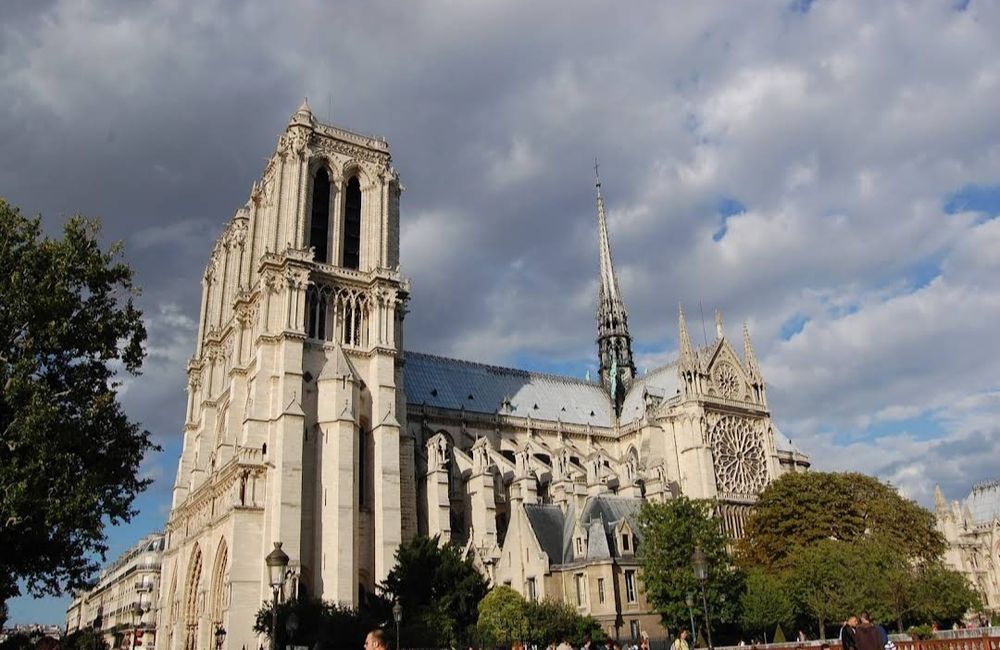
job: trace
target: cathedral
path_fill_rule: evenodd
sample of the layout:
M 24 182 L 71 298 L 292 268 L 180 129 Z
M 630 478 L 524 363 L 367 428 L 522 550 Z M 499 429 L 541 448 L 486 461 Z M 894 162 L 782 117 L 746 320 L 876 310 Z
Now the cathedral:
M 292 116 L 249 199 L 226 224 L 205 269 L 196 349 L 187 367 L 187 402 L 183 443 L 165 535 L 156 644 L 160 650 L 210 648 L 221 626 L 226 648 L 256 647 L 260 643 L 251 628 L 256 612 L 271 595 L 264 559 L 279 541 L 290 562 L 281 598 L 304 593 L 355 607 L 387 577 L 399 543 L 424 534 L 461 546 L 493 584 L 508 584 L 529 598 L 562 600 L 595 617 L 616 637 L 657 630 L 660 620 L 644 601 L 636 554 L 643 540 L 634 520 L 641 500 L 664 500 L 680 495 L 716 499 L 722 526 L 737 537 L 760 489 L 785 471 L 804 471 L 810 464 L 770 420 L 765 384 L 746 326 L 739 355 L 716 314 L 716 340 L 704 346 L 692 345 L 682 309 L 678 315 L 679 356 L 673 364 L 637 374 L 624 298 L 616 278 L 600 180 L 595 193 L 600 282 L 596 337 L 600 376 L 592 381 L 404 351 L 402 335 L 410 288 L 399 266 L 400 183 L 386 141 L 318 122 L 305 102 Z

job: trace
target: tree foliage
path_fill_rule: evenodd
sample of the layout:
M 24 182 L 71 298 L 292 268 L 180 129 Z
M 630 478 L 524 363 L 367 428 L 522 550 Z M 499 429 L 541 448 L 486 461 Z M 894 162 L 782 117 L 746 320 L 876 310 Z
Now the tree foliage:
M 574 607 L 566 603 L 547 599 L 542 601 L 525 603 L 525 615 L 529 625 L 524 639 L 540 647 L 544 647 L 553 641 L 557 643 L 566 640 L 575 646 L 583 644 L 585 638 L 589 637 L 595 642 L 604 640 L 606 636 L 596 619 L 591 616 L 581 616 Z
M 416 537 L 397 548 L 395 565 L 382 587 L 389 598 L 399 600 L 404 612 L 402 633 L 408 644 L 420 646 L 459 646 L 465 640 L 479 617 L 478 604 L 488 591 L 487 584 L 470 560 L 462 557 L 459 549 L 451 544 L 440 546 L 438 538 Z
M 706 556 L 708 575 L 706 586 L 706 597 L 711 620 L 722 623 L 734 622 L 737 618 L 738 604 L 743 590 L 741 574 L 734 570 L 726 549 L 728 540 L 721 531 L 718 521 L 711 517 L 713 503 L 680 497 L 661 504 L 644 503 L 639 515 L 639 523 L 644 536 L 644 542 L 639 551 L 643 572 L 642 576 L 646 595 L 650 604 L 657 609 L 671 628 L 685 625 L 690 619 L 685 597 L 694 593 L 694 614 L 697 620 L 703 620 L 704 614 L 700 592 L 701 587 L 695 577 L 692 566 L 692 557 L 696 545 L 701 547 Z
M 983 606 L 979 595 L 964 575 L 940 562 L 933 562 L 916 569 L 917 575 L 913 582 L 914 600 L 913 612 L 915 620 L 936 622 L 943 626 L 947 626 L 962 619 L 966 612 L 982 610 Z
M 915 503 L 900 496 L 894 489 L 872 477 L 857 473 L 806 472 L 785 474 L 765 488 L 747 522 L 745 535 L 738 545 L 738 556 L 744 565 L 772 568 L 784 566 L 795 548 L 823 540 L 853 542 L 868 538 L 880 538 L 907 557 L 928 560 L 938 558 L 945 549 L 945 541 L 936 529 L 933 514 Z
M 61 650 L 108 650 L 108 645 L 100 633 L 90 628 L 83 628 L 74 632 L 63 639 L 60 645 Z
M 827 626 L 863 609 L 863 599 L 860 595 L 858 586 L 865 584 L 865 573 L 861 553 L 851 544 L 833 540 L 822 540 L 806 546 L 797 546 L 788 559 L 788 573 L 786 579 L 795 608 L 798 612 L 815 620 L 822 640 L 826 638 L 825 634 Z
M 368 632 L 378 626 L 390 630 L 391 604 L 383 598 L 371 597 L 358 611 L 316 598 L 293 599 L 279 604 L 277 612 L 277 647 L 283 648 L 287 645 L 302 645 L 314 648 L 361 647 Z M 273 620 L 273 605 L 267 602 L 257 613 L 253 630 L 270 638 Z M 294 633 L 288 622 L 294 617 Z
M 529 624 L 526 611 L 526 603 L 523 597 L 511 588 L 505 585 L 501 585 L 493 588 L 479 603 L 478 627 L 482 638 L 489 641 L 507 644 L 527 638 L 529 631 Z
M 746 577 L 745 590 L 740 600 L 740 620 L 745 630 L 754 633 L 766 633 L 776 626 L 789 625 L 794 619 L 793 605 L 785 581 L 781 575 L 755 569 L 748 572 Z
M 104 539 L 104 525 L 131 520 L 133 499 L 149 482 L 138 477 L 138 468 L 146 453 L 155 448 L 148 433 L 127 418 L 118 400 L 121 372 L 138 374 L 144 355 L 145 328 L 133 299 L 137 292 L 131 268 L 123 261 L 119 244 L 103 250 L 98 241 L 98 223 L 80 218 L 69 219 L 59 240 L 43 236 L 39 218 L 27 218 L 0 198 L 0 466 L 0 602 L 20 594 L 19 581 L 34 595 L 57 594 L 86 585 L 107 548 Z

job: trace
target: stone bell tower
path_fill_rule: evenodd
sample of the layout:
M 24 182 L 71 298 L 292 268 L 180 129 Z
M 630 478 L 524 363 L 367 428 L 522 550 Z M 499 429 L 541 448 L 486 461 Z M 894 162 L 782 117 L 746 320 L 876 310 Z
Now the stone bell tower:
M 410 285 L 399 273 L 399 184 L 386 141 L 317 122 L 305 102 L 291 118 L 248 201 L 229 221 L 214 249 L 204 274 L 198 344 L 188 367 L 188 399 L 183 450 L 179 463 L 167 533 L 160 611 L 166 636 L 156 639 L 159 648 L 206 647 L 216 624 L 232 630 L 226 645 L 254 647 L 256 640 L 239 636 L 270 592 L 263 559 L 279 540 L 290 559 L 286 593 L 303 592 L 352 606 L 391 571 L 397 546 L 416 531 L 412 438 L 405 437 L 405 406 L 402 387 L 402 322 Z

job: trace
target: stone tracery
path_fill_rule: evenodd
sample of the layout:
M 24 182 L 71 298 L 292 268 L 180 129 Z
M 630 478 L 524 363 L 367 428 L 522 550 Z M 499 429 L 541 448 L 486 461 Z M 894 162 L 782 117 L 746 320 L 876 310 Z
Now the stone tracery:
M 723 416 L 713 428 L 710 437 L 716 471 L 716 479 L 719 491 L 723 493 L 751 495 L 758 493 L 767 482 L 766 454 L 758 421 L 736 416 Z

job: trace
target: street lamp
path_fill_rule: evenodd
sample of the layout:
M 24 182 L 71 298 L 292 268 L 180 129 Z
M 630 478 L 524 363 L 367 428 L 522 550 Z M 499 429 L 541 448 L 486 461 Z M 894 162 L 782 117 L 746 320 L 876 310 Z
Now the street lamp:
M 397 598 L 392 608 L 392 613 L 396 628 L 396 632 L 397 650 L 400 650 L 401 646 L 400 629 L 400 625 L 402 621 L 403 613 L 401 604 L 398 598 Z
M 706 585 L 708 578 L 706 557 L 700 546 L 696 546 L 691 560 L 695 576 L 700 581 L 706 628 L 707 643 L 710 650 L 714 647 L 712 641 L 710 627 L 709 613 L 707 604 L 706 591 Z
M 282 542 L 274 542 L 274 549 L 266 556 L 265 561 L 268 569 L 269 579 L 273 594 L 271 638 L 271 646 L 272 650 L 277 650 L 277 635 L 278 599 L 284 582 L 285 576 L 285 571 L 289 561 L 288 555 L 281 550 Z
M 688 591 L 685 601 L 689 611 L 689 616 L 691 628 L 691 634 L 695 634 L 695 629 L 693 613 L 694 599 L 694 594 Z M 694 643 L 694 639 L 692 639 L 692 644 Z
M 227 633 L 221 623 L 217 625 L 214 635 L 215 635 L 216 650 L 221 650 L 224 642 L 224 639 Z

